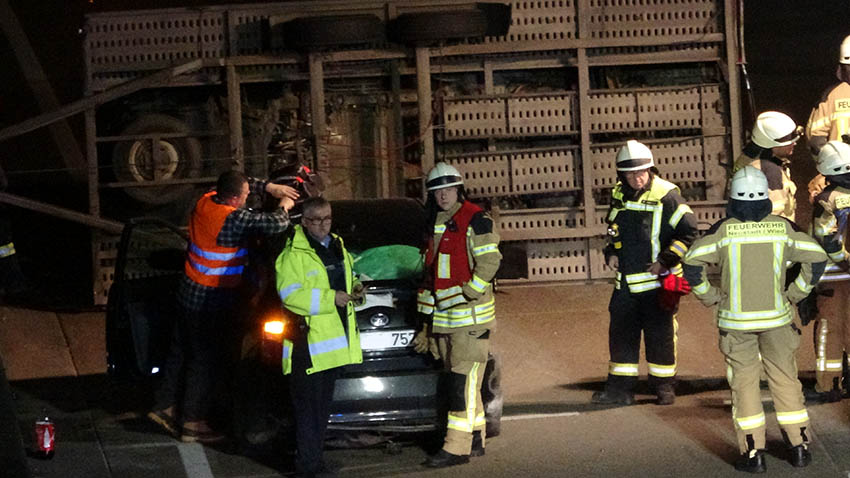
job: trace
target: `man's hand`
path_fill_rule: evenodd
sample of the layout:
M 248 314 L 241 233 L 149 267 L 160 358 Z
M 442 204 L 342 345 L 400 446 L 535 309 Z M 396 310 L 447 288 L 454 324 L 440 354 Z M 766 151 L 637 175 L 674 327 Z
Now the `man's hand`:
M 656 261 L 650 265 L 650 267 L 646 270 L 652 274 L 658 276 L 668 273 L 670 269 L 668 269 Z
M 335 305 L 338 307 L 345 307 L 352 299 L 350 295 L 342 291 L 335 291 Z
M 422 325 L 424 326 L 415 336 L 412 343 L 413 343 L 414 351 L 418 353 L 423 354 L 428 352 L 430 348 L 429 337 L 429 327 L 427 323 Z
M 288 198 L 294 201 L 300 196 L 297 190 L 289 186 L 285 185 L 271 183 L 267 183 L 266 188 L 265 187 L 266 192 L 277 198 Z
M 825 176 L 818 174 L 811 180 L 808 184 L 809 199 L 810 203 L 815 204 L 816 198 L 827 186 Z
M 612 254 L 612 255 L 608 257 L 607 262 L 608 267 L 609 267 L 614 270 L 618 270 L 618 256 L 614 254 Z
M 819 313 L 819 309 L 817 305 L 817 296 L 818 294 L 816 290 L 813 290 L 808 296 L 797 303 L 798 312 L 800 317 L 801 325 L 805 326 L 813 320 L 817 319 Z
M 364 304 L 366 299 L 365 288 L 362 282 L 357 282 L 352 289 L 350 296 L 356 307 Z
M 284 197 L 280 199 L 279 207 L 283 209 L 288 212 L 289 211 L 293 208 L 295 204 L 294 200 L 288 197 Z

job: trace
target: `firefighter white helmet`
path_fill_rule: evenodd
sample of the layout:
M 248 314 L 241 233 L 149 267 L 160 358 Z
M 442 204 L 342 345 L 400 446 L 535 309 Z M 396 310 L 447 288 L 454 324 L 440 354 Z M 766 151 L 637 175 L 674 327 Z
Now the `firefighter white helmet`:
M 757 118 L 752 135 L 752 141 L 760 147 L 769 149 L 776 147 L 786 146 L 797 142 L 802 134 L 802 128 L 797 126 L 793 119 L 784 113 L 773 111 L 768 111 L 760 114 Z
M 646 169 L 654 166 L 653 154 L 647 146 L 635 140 L 629 140 L 625 145 L 621 147 L 616 156 L 616 167 L 618 171 L 634 171 Z
M 745 201 L 755 201 L 769 199 L 768 194 L 769 190 L 767 178 L 762 171 L 752 166 L 746 166 L 735 173 L 731 182 L 731 186 L 730 199 Z
M 850 145 L 840 141 L 833 140 L 828 142 L 820 151 L 817 158 L 817 168 L 818 172 L 826 176 L 850 173 Z
M 850 64 L 850 36 L 847 36 L 842 42 L 840 46 L 839 57 L 839 64 Z
M 426 181 L 426 187 L 428 191 L 432 191 L 449 187 L 461 185 L 463 184 L 463 178 L 456 168 L 443 162 L 438 162 L 428 174 Z

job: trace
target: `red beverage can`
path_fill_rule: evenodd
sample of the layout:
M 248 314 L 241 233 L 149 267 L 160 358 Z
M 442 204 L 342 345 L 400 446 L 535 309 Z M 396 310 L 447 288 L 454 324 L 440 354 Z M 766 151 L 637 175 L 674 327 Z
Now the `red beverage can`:
M 55 444 L 55 432 L 54 423 L 47 417 L 35 421 L 35 435 L 36 445 L 35 450 L 38 457 L 45 459 L 49 459 L 53 457 Z

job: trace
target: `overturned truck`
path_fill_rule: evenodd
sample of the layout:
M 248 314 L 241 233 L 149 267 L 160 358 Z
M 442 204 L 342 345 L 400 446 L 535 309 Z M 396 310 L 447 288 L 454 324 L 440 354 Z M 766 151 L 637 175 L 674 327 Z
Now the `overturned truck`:
M 157 215 L 178 222 L 184 219 L 201 188 L 208 187 L 220 171 L 234 167 L 264 178 L 286 175 L 293 165 L 307 165 L 322 175 L 331 200 L 422 195 L 422 176 L 437 160 L 453 164 L 463 173 L 470 197 L 488 203 L 506 246 L 522 255 L 523 263 L 510 282 L 580 281 L 612 277 L 600 252 L 604 239 L 604 216 L 615 179 L 614 155 L 621 142 L 635 137 L 652 147 L 662 176 L 679 184 L 702 224 L 710 224 L 722 214 L 727 167 L 741 147 L 738 81 L 738 2 L 730 0 L 527 0 L 498 3 L 478 3 L 459 0 L 323 0 L 96 13 L 85 18 L 86 96 L 95 96 L 135 84 L 128 93 L 91 108 L 86 116 L 91 213 L 120 220 L 138 214 Z M 96 304 L 105 302 L 118 238 L 98 234 L 94 248 Z

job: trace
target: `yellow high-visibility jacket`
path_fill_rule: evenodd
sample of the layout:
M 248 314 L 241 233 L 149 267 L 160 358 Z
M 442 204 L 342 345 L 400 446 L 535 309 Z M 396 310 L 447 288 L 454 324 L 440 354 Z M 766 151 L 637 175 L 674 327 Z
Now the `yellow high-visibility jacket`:
M 277 289 L 284 307 L 295 314 L 303 317 L 309 328 L 307 339 L 312 365 L 305 373 L 309 374 L 353 363 L 362 363 L 362 353 L 354 306 L 350 302 L 346 307 L 346 317 L 340 318 L 335 302 L 335 291 L 331 289 L 325 266 L 308 241 L 302 226 L 294 226 L 294 236 L 288 242 L 276 261 L 276 279 Z M 353 261 L 338 236 L 332 234 L 333 240 L 339 240 L 342 247 L 346 276 L 346 292 L 351 293 L 355 280 L 352 273 Z M 293 341 L 284 340 L 282 365 L 284 374 L 291 374 Z M 343 319 L 348 326 L 343 328 Z
M 819 279 L 827 260 L 826 252 L 809 235 L 795 229 L 795 225 L 786 219 L 772 214 L 759 221 L 742 221 L 730 217 L 715 223 L 703 237 L 695 241 L 683 259 L 684 273 L 698 299 L 706 306 L 717 305 L 717 324 L 720 329 L 739 331 L 761 331 L 786 325 L 793 320 L 792 306 L 807 296 Z M 705 266 L 718 263 L 721 270 L 721 282 L 719 287 L 710 284 L 706 277 Z M 796 280 L 785 289 L 786 262 L 801 263 L 801 270 Z

